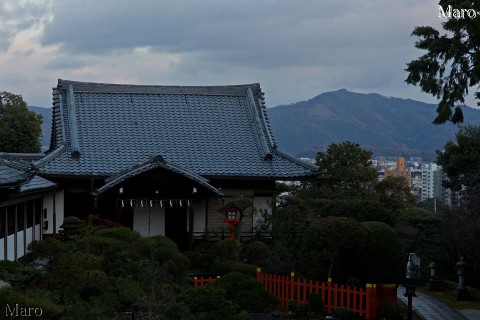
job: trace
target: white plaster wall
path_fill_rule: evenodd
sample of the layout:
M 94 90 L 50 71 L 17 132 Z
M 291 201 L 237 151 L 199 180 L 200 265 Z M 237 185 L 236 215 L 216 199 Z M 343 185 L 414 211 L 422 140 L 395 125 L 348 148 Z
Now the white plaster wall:
M 33 227 L 29 227 L 31 228 L 27 228 L 26 233 L 26 241 L 27 247 L 28 249 L 28 245 L 33 241 L 32 235 L 33 229 Z
M 143 207 L 137 205 L 134 207 L 133 222 L 133 229 L 138 232 L 143 236 L 148 237 L 148 236 L 165 235 L 165 209 L 162 207 L 154 207 L 150 208 L 146 202 Z
M 15 234 L 12 234 L 7 237 L 7 260 L 13 261 L 14 259 L 15 261 L 15 249 L 14 244 L 15 238 Z
M 24 232 L 23 230 L 17 232 L 17 258 L 19 258 L 21 257 L 25 254 L 24 249 Z
M 48 229 L 44 230 L 44 234 L 53 234 L 53 193 L 50 193 L 43 197 L 43 208 L 47 210 L 47 217 L 45 220 L 43 217 L 43 210 L 42 211 L 42 217 L 43 221 L 48 220 Z M 56 231 L 58 234 L 58 231 L 63 222 L 64 216 L 64 191 L 62 190 L 55 193 L 56 222 Z M 37 238 L 37 232 L 36 235 Z
M 4 253 L 5 255 L 4 245 L 5 241 L 4 238 L 1 238 L 0 241 L 0 260 L 4 260 Z
M 253 225 L 254 231 L 258 225 L 263 222 L 262 214 L 259 212 L 265 210 L 270 214 L 272 213 L 272 209 L 270 204 L 272 201 L 272 197 L 254 197 L 253 200 L 253 205 L 255 210 L 255 214 L 253 216 Z
M 194 215 L 194 232 L 204 232 L 206 228 L 206 213 L 207 215 L 206 208 L 207 200 L 205 199 L 197 199 L 199 200 L 195 200 Z
M 42 225 L 39 224 L 35 225 L 35 240 L 41 240 L 41 226 Z

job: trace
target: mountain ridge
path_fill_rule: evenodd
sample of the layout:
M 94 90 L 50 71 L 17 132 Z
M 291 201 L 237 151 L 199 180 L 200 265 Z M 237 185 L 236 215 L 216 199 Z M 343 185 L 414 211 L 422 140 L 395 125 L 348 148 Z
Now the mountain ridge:
M 297 156 L 312 157 L 319 151 L 324 151 L 329 144 L 347 141 L 358 143 L 364 148 L 372 150 L 377 155 L 394 156 L 398 155 L 411 156 L 420 156 L 430 161 L 435 160 L 435 150 L 442 149 L 446 142 L 455 139 L 455 134 L 458 130 L 458 126 L 449 123 L 435 126 L 432 122 L 435 117 L 437 105 L 414 100 L 383 96 L 376 93 L 356 93 L 344 89 L 323 93 L 311 99 L 287 105 L 276 106 L 268 109 L 268 114 L 272 128 L 279 146 L 285 150 Z M 464 107 L 465 124 L 479 125 L 480 121 L 480 110 Z

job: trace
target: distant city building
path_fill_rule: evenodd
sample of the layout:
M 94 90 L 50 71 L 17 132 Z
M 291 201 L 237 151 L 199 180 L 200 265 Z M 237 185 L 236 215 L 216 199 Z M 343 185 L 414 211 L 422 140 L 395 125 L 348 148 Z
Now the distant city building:
M 411 157 L 408 162 L 401 156 L 395 158 L 395 162 L 392 157 L 380 157 L 372 160 L 372 165 L 376 168 L 378 175 L 380 181 L 389 176 L 404 176 L 409 183 L 412 193 L 416 196 L 419 201 L 425 201 L 429 199 L 435 199 L 448 206 L 456 205 L 458 201 L 458 192 L 453 192 L 449 189 L 443 186 L 443 181 L 447 178 L 441 167 L 435 163 L 424 163 L 420 157 Z
M 400 156 L 396 158 L 396 166 L 394 170 L 385 170 L 384 175 L 385 178 L 391 176 L 397 177 L 399 176 L 404 177 L 407 179 L 410 189 L 412 185 L 411 171 L 406 169 L 405 164 L 405 160 L 404 158 Z

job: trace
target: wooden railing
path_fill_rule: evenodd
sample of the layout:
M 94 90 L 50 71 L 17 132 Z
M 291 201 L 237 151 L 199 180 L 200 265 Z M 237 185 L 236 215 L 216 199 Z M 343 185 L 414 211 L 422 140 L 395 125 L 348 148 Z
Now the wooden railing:
M 396 285 L 382 285 L 368 284 L 364 287 L 360 288 L 336 284 L 332 283 L 331 279 L 327 282 L 314 281 L 295 277 L 294 272 L 289 276 L 266 274 L 259 269 L 257 272 L 257 280 L 264 284 L 265 288 L 276 297 L 280 299 L 282 308 L 287 308 L 289 301 L 293 300 L 299 303 L 304 304 L 308 303 L 309 298 L 312 293 L 318 293 L 322 298 L 324 304 L 324 308 L 330 315 L 336 308 L 346 308 L 354 310 L 357 314 L 367 319 L 373 319 L 377 318 L 379 306 L 381 302 L 397 303 Z M 206 283 L 214 281 L 218 278 L 208 277 L 210 278 L 194 278 L 194 287 L 202 286 Z

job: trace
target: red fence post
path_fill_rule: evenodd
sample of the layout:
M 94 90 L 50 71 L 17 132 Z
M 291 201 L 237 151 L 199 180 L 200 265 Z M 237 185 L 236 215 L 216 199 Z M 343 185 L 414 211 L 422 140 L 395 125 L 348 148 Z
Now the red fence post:
M 295 273 L 293 272 L 291 272 L 289 281 L 290 283 L 290 289 L 289 300 L 295 300 Z M 297 299 L 296 299 L 297 301 L 299 300 Z
M 327 291 L 327 296 L 328 294 L 327 301 L 327 310 L 328 314 L 331 314 L 332 310 L 332 286 L 331 288 L 332 282 L 332 278 L 328 278 Z

